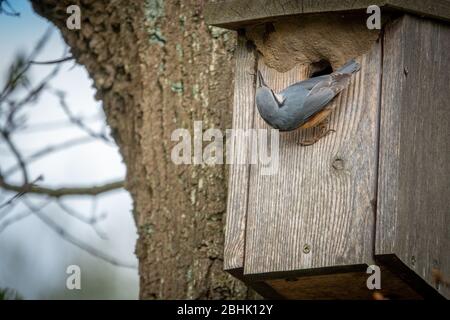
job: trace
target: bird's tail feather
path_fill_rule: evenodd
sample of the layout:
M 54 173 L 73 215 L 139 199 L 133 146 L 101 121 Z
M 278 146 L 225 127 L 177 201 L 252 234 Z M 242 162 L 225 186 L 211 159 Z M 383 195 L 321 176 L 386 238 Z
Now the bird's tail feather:
M 330 88 L 336 94 L 340 92 L 344 89 L 349 85 L 350 81 L 351 74 L 349 73 L 335 73 L 331 75 L 332 77 L 332 82 Z
M 353 59 L 350 60 L 340 68 L 336 70 L 337 72 L 347 74 L 351 74 L 356 72 L 360 70 L 360 64 Z

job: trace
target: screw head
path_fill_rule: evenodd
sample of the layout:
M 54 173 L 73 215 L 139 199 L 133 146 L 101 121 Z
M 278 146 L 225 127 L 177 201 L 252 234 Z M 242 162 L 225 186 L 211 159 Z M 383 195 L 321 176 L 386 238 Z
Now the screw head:
M 310 253 L 311 249 L 311 246 L 309 244 L 305 244 L 303 247 L 303 253 L 307 254 Z

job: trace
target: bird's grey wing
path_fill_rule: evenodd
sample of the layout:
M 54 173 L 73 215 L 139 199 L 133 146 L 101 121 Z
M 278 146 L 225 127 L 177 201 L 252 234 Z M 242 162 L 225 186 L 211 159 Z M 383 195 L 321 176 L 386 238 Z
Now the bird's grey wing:
M 330 77 L 325 80 L 318 83 L 311 89 L 305 99 L 305 101 L 302 109 L 306 118 L 310 117 L 321 110 L 341 91 L 348 86 L 351 75 L 349 74 L 335 73 L 330 75 Z
M 287 87 L 280 92 L 280 94 L 284 96 L 289 93 L 297 91 L 299 87 L 309 90 L 310 90 L 317 84 L 330 78 L 330 75 L 322 75 L 324 76 L 320 76 L 312 78 L 297 82 Z
M 319 83 L 323 81 L 332 81 L 333 75 L 338 74 L 350 74 L 359 71 L 360 67 L 359 63 L 352 59 L 345 64 L 333 73 L 329 75 L 324 75 L 307 79 L 302 81 L 297 82 L 285 88 L 280 94 L 284 95 L 291 91 L 295 91 L 300 86 L 308 90 L 310 90 Z
M 334 91 L 327 87 L 324 87 L 317 90 L 312 94 L 308 95 L 305 100 L 305 102 L 302 108 L 302 111 L 305 121 L 315 114 L 323 109 L 336 95 Z
M 336 72 L 327 77 L 326 79 L 316 84 L 311 90 L 308 95 L 312 95 L 319 91 L 320 89 L 325 88 L 329 88 L 334 92 L 337 94 L 348 86 L 350 80 L 351 74 Z
M 294 90 L 289 90 L 280 92 L 279 94 L 284 100 L 284 105 L 280 108 L 283 108 L 287 105 L 292 105 L 299 106 L 303 105 L 305 99 L 309 92 L 310 91 L 301 86 L 299 86 Z
M 341 73 L 354 73 L 360 70 L 360 64 L 353 59 L 351 59 L 341 67 L 340 68 L 336 70 L 336 72 Z

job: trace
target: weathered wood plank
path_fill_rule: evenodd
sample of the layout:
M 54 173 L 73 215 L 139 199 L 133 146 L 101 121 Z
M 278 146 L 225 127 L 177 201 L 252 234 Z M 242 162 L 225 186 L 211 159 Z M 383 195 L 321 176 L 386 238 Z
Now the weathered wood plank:
M 374 209 L 372 203 L 376 196 L 376 182 L 379 96 L 380 85 L 381 51 L 380 43 L 374 43 L 371 51 L 359 58 L 362 70 L 353 77 L 351 85 L 334 100 L 336 107 L 330 119 L 330 127 L 337 131 L 309 147 L 301 147 L 297 143 L 300 139 L 304 139 L 306 134 L 311 134 L 312 130 L 281 133 L 280 140 L 280 162 L 278 174 L 269 176 L 260 175 L 261 166 L 251 166 L 249 200 L 247 222 L 244 273 L 248 277 L 260 273 L 372 263 L 373 251 Z M 258 66 L 270 86 L 279 90 L 292 83 L 305 78 L 308 74 L 307 68 L 298 66 L 283 74 L 268 68 L 259 58 Z M 255 128 L 268 128 L 256 111 L 255 120 Z M 305 250 L 305 244 L 310 248 Z
M 235 269 L 243 268 L 244 250 L 244 241 L 248 194 L 248 190 L 249 172 L 250 168 L 248 158 L 249 154 L 248 145 L 240 139 L 232 139 L 231 158 L 234 164 L 230 165 L 229 177 L 225 239 L 224 264 L 224 270 L 231 271 Z M 233 116 L 233 129 L 249 129 L 253 127 L 253 111 L 255 91 L 255 78 L 256 58 L 253 48 L 248 48 L 245 37 L 238 37 L 238 41 L 235 53 L 235 59 L 236 63 L 235 72 L 235 82 Z
M 394 254 L 432 286 L 432 268 L 438 268 L 446 278 L 450 277 L 450 101 L 449 85 L 450 81 L 450 26 L 406 15 L 399 22 L 387 27 L 385 35 L 383 67 L 383 80 L 380 137 L 379 186 L 376 237 L 376 254 Z M 449 288 L 440 287 L 440 292 L 449 298 L 450 292 Z
M 424 16 L 450 21 L 450 0 L 283 0 L 279 1 L 267 0 L 224 0 L 226 1 L 208 2 L 206 6 L 204 14 L 207 23 L 213 25 L 226 28 L 237 29 L 255 22 L 287 16 L 309 13 L 314 13 L 340 11 L 365 10 L 370 5 L 377 5 L 383 8 L 394 9 L 413 13 Z

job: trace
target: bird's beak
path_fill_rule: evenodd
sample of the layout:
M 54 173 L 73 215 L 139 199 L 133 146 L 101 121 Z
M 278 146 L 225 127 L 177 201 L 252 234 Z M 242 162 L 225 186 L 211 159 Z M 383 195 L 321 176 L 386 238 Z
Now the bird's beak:
M 264 86 L 266 86 L 266 84 L 260 71 L 258 70 L 257 72 L 259 84 L 259 87 Z

